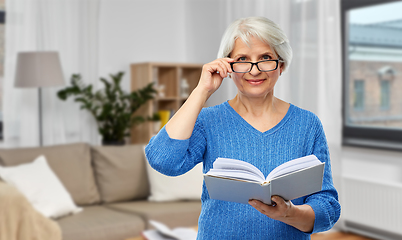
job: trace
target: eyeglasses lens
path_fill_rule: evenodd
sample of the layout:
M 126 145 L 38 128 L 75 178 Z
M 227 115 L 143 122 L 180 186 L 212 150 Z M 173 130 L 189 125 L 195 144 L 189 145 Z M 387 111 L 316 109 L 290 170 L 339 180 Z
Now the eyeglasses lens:
M 277 62 L 275 61 L 266 61 L 262 62 L 260 62 L 259 61 L 258 66 L 261 71 L 270 71 L 275 69 L 277 64 Z
M 233 69 L 235 72 L 244 73 L 251 71 L 252 65 L 253 65 L 252 63 L 242 62 L 237 62 L 233 63 Z M 275 61 L 263 61 L 257 63 L 260 70 L 261 71 L 269 71 L 274 70 L 277 66 L 277 62 Z

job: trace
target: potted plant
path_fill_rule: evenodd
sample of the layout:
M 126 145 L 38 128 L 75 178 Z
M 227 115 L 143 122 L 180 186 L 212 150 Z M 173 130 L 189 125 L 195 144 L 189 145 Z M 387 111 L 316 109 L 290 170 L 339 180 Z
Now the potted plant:
M 110 74 L 112 81 L 110 82 L 103 78 L 100 78 L 106 88 L 94 92 L 92 84 L 86 85 L 82 82 L 80 74 L 73 74 L 71 78 L 71 85 L 57 92 L 57 96 L 62 100 L 65 100 L 71 96 L 75 96 L 75 101 L 81 103 L 81 109 L 86 109 L 92 114 L 96 121 L 99 133 L 102 137 L 102 144 L 107 145 L 124 145 L 124 140 L 129 134 L 131 127 L 147 120 L 158 120 L 158 114 L 151 117 L 138 116 L 134 114 L 139 108 L 149 100 L 153 99 L 156 91 L 153 87 L 153 83 L 149 84 L 143 88 L 129 93 L 123 91 L 120 85 L 124 72 L 119 72 L 116 74 Z

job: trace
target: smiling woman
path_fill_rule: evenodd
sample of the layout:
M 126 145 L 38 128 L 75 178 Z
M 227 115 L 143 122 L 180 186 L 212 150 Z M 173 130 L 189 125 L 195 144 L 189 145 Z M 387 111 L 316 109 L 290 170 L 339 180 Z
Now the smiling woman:
M 230 57 L 236 61 L 231 63 L 233 73 L 231 75 L 239 93 L 235 98 L 228 102 L 247 122 L 260 131 L 264 132 L 270 129 L 279 123 L 287 113 L 289 105 L 281 100 L 274 97 L 274 87 L 284 68 L 284 63 L 279 61 L 279 57 L 268 43 L 255 37 L 250 37 L 247 44 L 241 38 L 236 39 L 235 44 Z M 267 109 L 259 112 L 250 112 L 250 105 L 258 106 Z M 247 65 L 248 69 L 243 69 L 235 68 L 239 63 L 242 67 Z M 266 111 L 269 107 L 273 107 L 271 111 Z
M 262 17 L 251 17 L 238 20 L 231 24 L 224 34 L 217 59 L 204 65 L 199 82 L 187 100 L 159 133 L 151 139 L 146 148 L 147 159 L 154 169 L 169 176 L 174 176 L 183 174 L 202 161 L 205 173 L 209 171 L 218 157 L 239 159 L 252 164 L 258 168 L 266 175 L 277 166 L 293 159 L 313 154 L 321 161 L 325 163 L 322 191 L 290 201 L 285 200 L 279 196 L 272 196 L 273 205 L 267 205 L 259 201 L 250 199 L 249 204 L 241 204 L 211 199 L 205 186 L 202 195 L 202 210 L 198 224 L 198 239 L 310 239 L 310 234 L 330 229 L 340 216 L 340 207 L 336 190 L 333 185 L 328 147 L 321 123 L 315 114 L 297 107 L 274 96 L 274 88 L 281 74 L 290 64 L 292 57 L 292 50 L 284 33 L 274 22 Z M 221 85 L 223 80 L 228 74 L 237 87 L 237 94 L 234 98 L 214 107 L 203 108 L 206 101 Z

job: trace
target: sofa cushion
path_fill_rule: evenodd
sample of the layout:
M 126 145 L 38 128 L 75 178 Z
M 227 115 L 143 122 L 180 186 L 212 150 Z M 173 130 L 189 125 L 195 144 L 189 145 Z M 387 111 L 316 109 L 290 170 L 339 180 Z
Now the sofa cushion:
M 148 220 L 154 220 L 163 223 L 171 228 L 180 227 L 192 227 L 197 226 L 199 217 L 201 210 L 201 201 L 195 200 L 197 201 L 184 201 L 162 202 L 137 201 L 133 202 L 118 203 L 108 204 L 107 207 L 115 210 L 137 214 L 143 217 L 146 221 L 148 225 Z
M 10 184 L 16 187 L 29 201 L 35 209 L 46 217 L 56 218 L 81 211 L 74 203 L 71 196 L 51 169 L 47 163 L 46 159 L 42 154 L 32 162 L 14 166 L 4 167 L 0 166 L 0 177 Z
M 95 182 L 91 165 L 90 148 L 88 144 L 82 143 L 77 143 L 73 144 L 69 144 L 41 147 L 9 149 L 0 149 L 0 160 L 2 165 L 7 166 L 13 166 L 25 163 L 32 162 L 37 157 L 41 155 L 45 156 L 49 165 L 71 195 L 74 201 L 78 205 L 87 205 L 97 203 L 100 201 L 99 195 Z
M 123 213 L 108 209 L 102 206 L 86 206 L 83 211 L 72 216 L 68 216 L 57 220 L 57 222 L 60 226 L 62 231 L 63 240 L 121 240 L 133 237 L 139 236 L 141 232 L 145 229 L 145 222 L 140 218 L 142 217 L 133 214 Z
M 149 186 L 145 164 L 145 156 L 143 150 L 144 145 L 128 145 L 124 146 L 98 146 L 92 147 L 92 155 L 93 159 L 95 176 L 98 186 L 102 202 L 108 203 L 129 200 L 144 199 L 149 195 Z

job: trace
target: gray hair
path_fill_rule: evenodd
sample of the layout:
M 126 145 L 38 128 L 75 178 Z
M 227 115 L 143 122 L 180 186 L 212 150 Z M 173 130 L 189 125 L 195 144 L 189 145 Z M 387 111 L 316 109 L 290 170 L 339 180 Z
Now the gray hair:
M 235 21 L 227 28 L 222 38 L 220 46 L 218 53 L 218 58 L 230 57 L 229 56 L 233 49 L 235 44 L 235 40 L 239 38 L 248 45 L 250 40 L 251 36 L 257 37 L 272 47 L 275 52 L 284 62 L 283 71 L 285 71 L 290 64 L 292 59 L 292 49 L 290 45 L 287 37 L 284 32 L 280 29 L 278 25 L 272 21 L 264 17 L 249 17 L 247 18 L 242 18 Z

